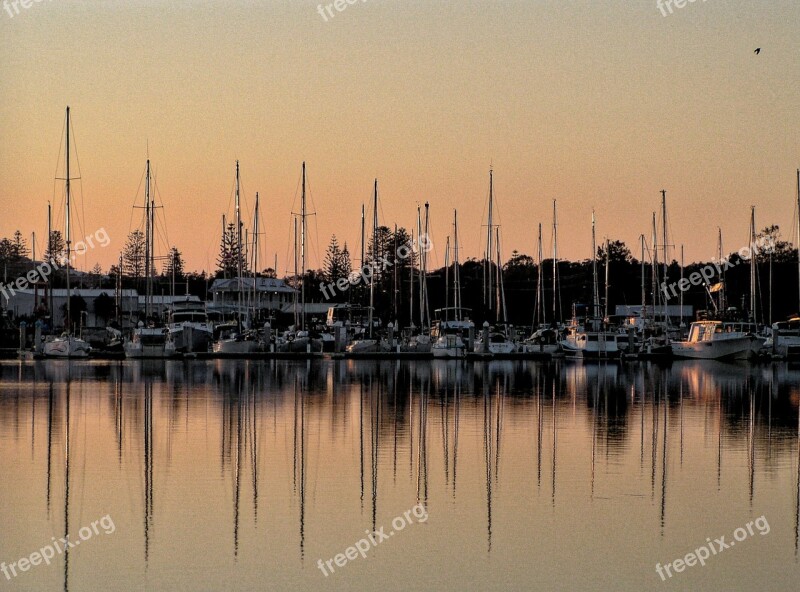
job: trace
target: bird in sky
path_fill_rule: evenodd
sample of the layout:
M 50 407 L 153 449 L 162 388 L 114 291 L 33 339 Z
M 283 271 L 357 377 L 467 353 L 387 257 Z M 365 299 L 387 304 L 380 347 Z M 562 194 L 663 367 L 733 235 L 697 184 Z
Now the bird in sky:
M 754 50 L 754 52 L 756 55 L 760 54 L 761 48 L 759 47 Z

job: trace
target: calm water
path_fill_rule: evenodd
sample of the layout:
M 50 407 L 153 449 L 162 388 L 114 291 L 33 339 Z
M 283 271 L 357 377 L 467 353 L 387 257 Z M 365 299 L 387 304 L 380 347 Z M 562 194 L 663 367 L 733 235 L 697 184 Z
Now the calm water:
M 800 577 L 798 546 L 800 368 L 688 362 L 669 366 L 499 362 L 488 363 L 327 361 L 299 362 L 198 361 L 141 363 L 4 362 L 0 364 L 0 561 L 14 563 L 69 533 L 82 544 L 9 580 L 0 573 L 0 590 L 509 590 L 797 590 Z M 765 528 L 664 582 L 655 570 L 722 536 L 730 543 L 736 530 L 763 516 Z M 317 567 L 380 528 L 395 534 L 373 546 L 326 577 Z

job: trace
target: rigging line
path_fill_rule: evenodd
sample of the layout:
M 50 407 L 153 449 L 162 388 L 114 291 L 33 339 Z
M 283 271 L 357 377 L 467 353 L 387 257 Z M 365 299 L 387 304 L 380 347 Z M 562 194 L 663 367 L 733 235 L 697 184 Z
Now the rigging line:
M 163 230 L 164 236 L 164 241 L 165 239 L 168 246 L 170 243 L 167 230 L 166 217 L 166 207 L 162 196 L 161 195 L 157 180 L 157 173 L 154 177 L 154 185 L 155 193 L 156 197 L 160 200 L 160 205 L 157 205 L 156 208 L 164 210 L 161 216 L 161 222 Z M 155 215 L 157 225 L 159 216 Z
M 140 191 L 146 174 L 146 170 L 143 170 L 140 179 L 139 184 L 136 191 L 133 203 L 131 207 L 131 212 L 128 229 L 129 235 L 131 231 L 133 215 L 134 210 L 140 208 L 140 206 L 136 206 L 136 202 L 139 196 Z M 141 224 L 137 229 L 141 228 Z

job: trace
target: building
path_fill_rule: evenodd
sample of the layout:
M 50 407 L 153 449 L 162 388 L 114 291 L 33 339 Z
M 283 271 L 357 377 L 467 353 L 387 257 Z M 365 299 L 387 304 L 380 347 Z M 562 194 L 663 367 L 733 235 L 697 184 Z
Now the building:
M 255 278 L 255 292 L 254 288 L 254 278 L 247 278 L 215 279 L 210 289 L 212 297 L 212 305 L 214 309 L 235 311 L 239 300 L 240 284 L 243 291 L 241 299 L 243 307 L 252 306 L 256 309 L 272 311 L 278 311 L 294 301 L 296 290 L 288 285 L 282 280 L 271 278 Z
M 197 295 L 180 295 L 176 296 L 166 295 L 150 296 L 151 315 L 161 317 L 163 317 L 168 311 L 172 309 L 175 302 L 196 304 L 202 306 L 203 302 Z M 138 310 L 144 312 L 146 307 L 146 296 L 138 295 Z
M 48 302 L 46 290 L 20 289 L 6 295 L 0 294 L 3 306 L 15 317 L 32 316 L 37 307 L 46 311 Z M 102 318 L 95 309 L 95 301 L 102 294 L 106 294 L 114 303 L 116 299 L 116 289 L 87 289 L 73 288 L 71 292 L 73 297 L 80 297 L 86 302 L 86 316 L 83 321 L 83 325 L 89 327 L 98 327 L 105 326 L 108 321 L 114 320 L 115 312 L 108 318 Z M 51 295 L 53 310 L 53 326 L 58 327 L 64 326 L 65 320 L 64 311 L 67 299 L 67 289 L 53 289 Z M 136 290 L 127 289 L 121 291 L 120 296 L 121 315 L 127 317 L 138 309 L 138 294 Z M 74 322 L 78 322 L 78 318 L 74 318 Z
M 651 304 L 645 307 L 645 313 L 646 317 L 662 320 L 666 310 L 666 314 L 669 318 L 671 323 L 677 327 L 682 323 L 687 324 L 694 319 L 694 311 L 693 306 L 689 305 L 659 305 L 655 306 Z M 628 318 L 642 318 L 642 305 L 616 305 L 615 310 L 616 316 Z

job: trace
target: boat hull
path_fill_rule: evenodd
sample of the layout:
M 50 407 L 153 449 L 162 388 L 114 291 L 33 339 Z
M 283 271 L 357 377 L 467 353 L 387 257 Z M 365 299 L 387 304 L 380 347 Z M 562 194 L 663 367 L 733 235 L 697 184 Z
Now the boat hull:
M 753 335 L 749 335 L 736 338 L 696 342 L 677 342 L 672 344 L 672 353 L 673 357 L 681 359 L 751 359 L 755 357 L 763 344 L 763 340 Z

